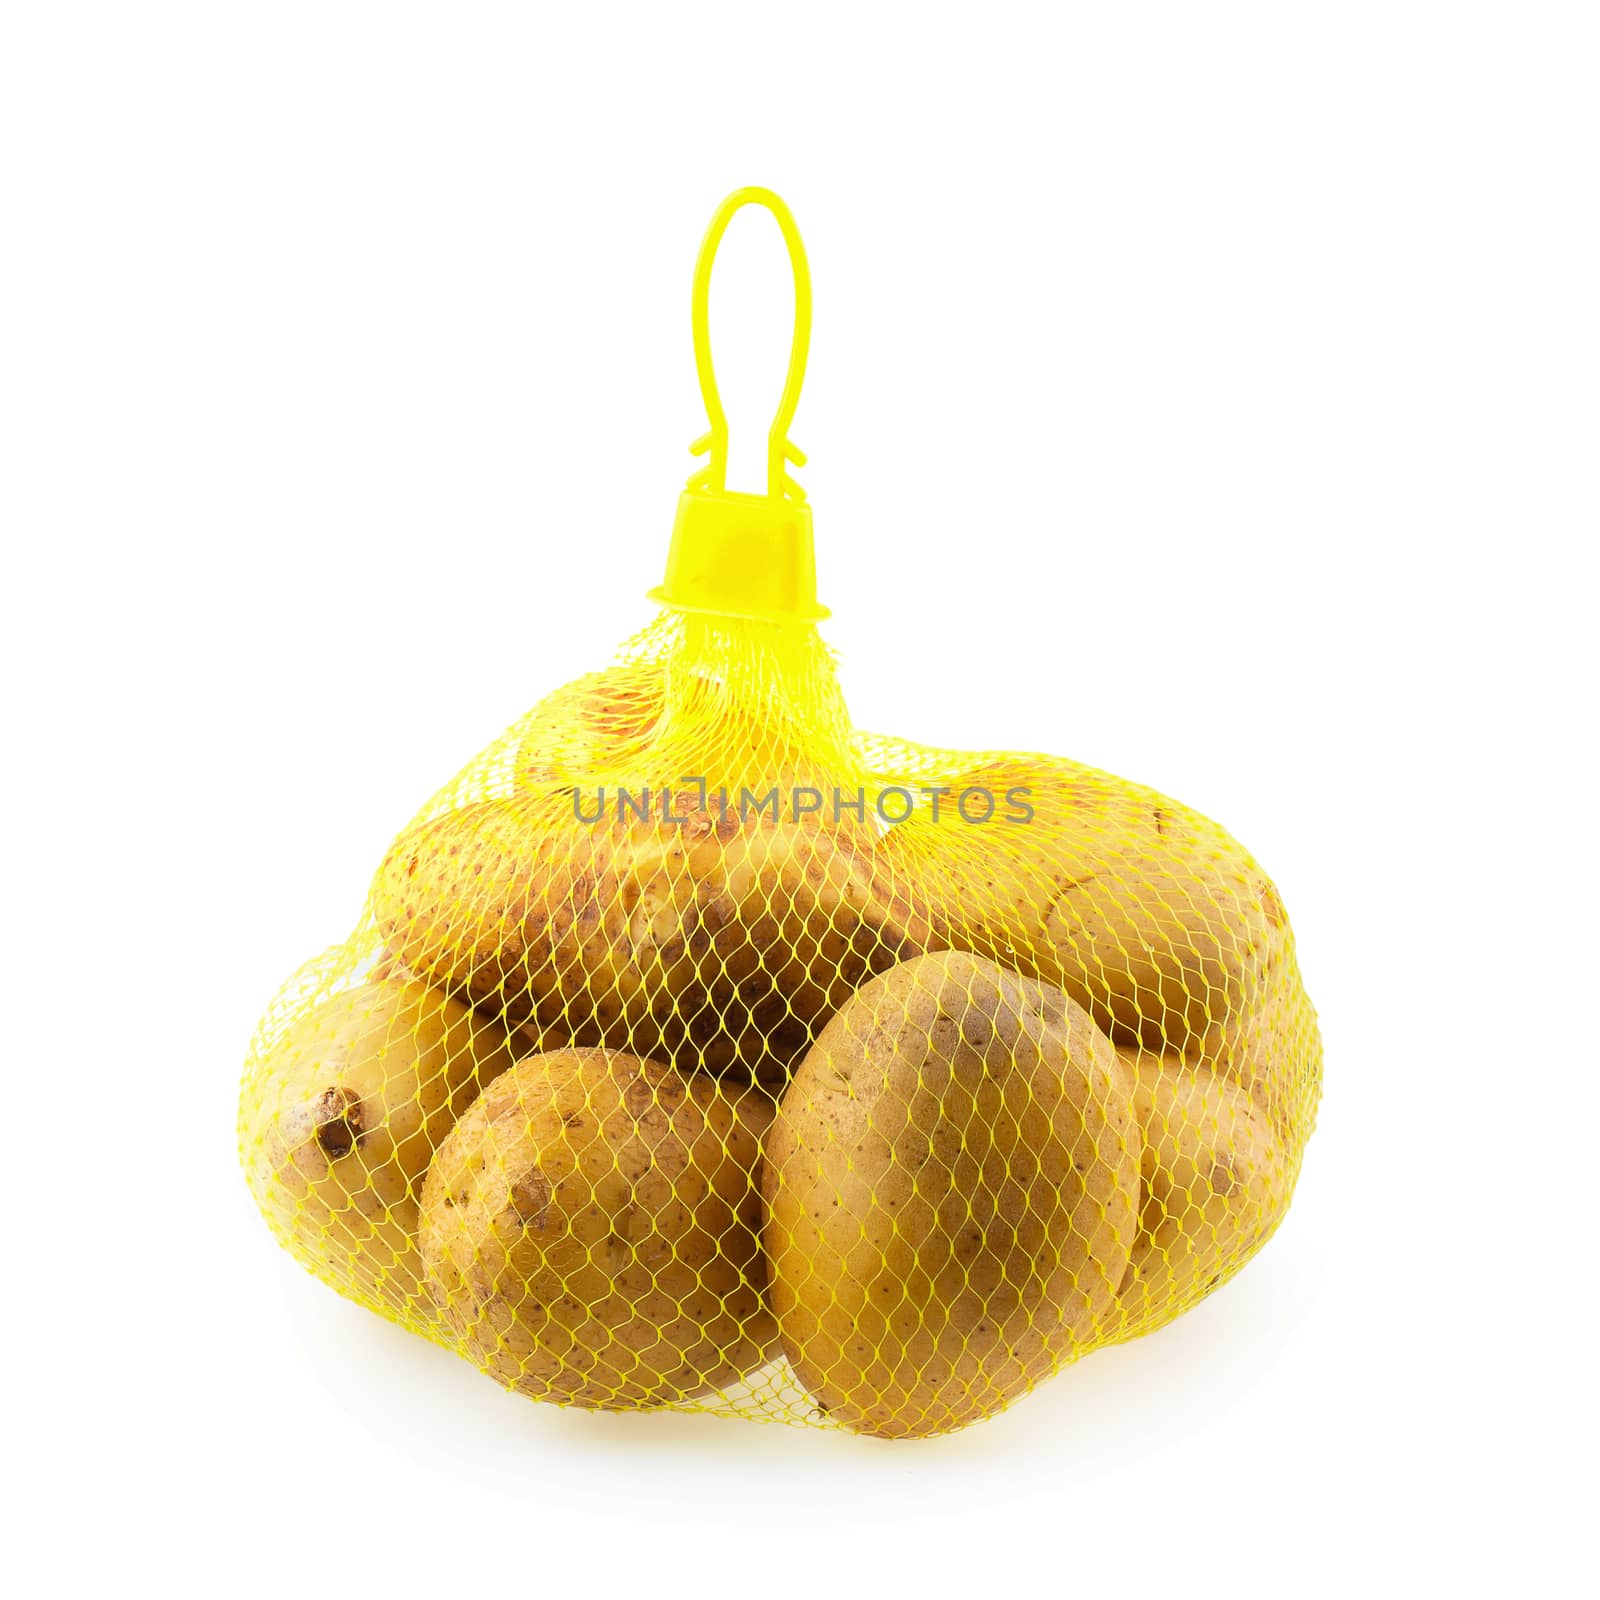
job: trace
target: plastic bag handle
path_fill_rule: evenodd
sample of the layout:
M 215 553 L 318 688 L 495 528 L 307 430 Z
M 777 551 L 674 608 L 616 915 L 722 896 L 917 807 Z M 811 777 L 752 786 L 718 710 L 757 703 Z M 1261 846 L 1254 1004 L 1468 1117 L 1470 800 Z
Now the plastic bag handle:
M 810 276 L 803 243 L 790 210 L 778 195 L 762 187 L 746 187 L 729 194 L 717 208 L 702 243 L 694 274 L 692 319 L 696 370 L 711 429 L 689 446 L 695 456 L 709 454 L 708 464 L 690 477 L 686 488 L 693 493 L 726 493 L 728 427 L 715 376 L 710 343 L 709 302 L 712 270 L 717 250 L 735 213 L 747 204 L 766 206 L 777 222 L 787 249 L 794 280 L 795 316 L 789 363 L 782 396 L 768 435 L 768 498 L 802 504 L 806 493 L 786 469 L 805 465 L 806 456 L 787 438 L 804 379 L 808 355 L 812 313 Z

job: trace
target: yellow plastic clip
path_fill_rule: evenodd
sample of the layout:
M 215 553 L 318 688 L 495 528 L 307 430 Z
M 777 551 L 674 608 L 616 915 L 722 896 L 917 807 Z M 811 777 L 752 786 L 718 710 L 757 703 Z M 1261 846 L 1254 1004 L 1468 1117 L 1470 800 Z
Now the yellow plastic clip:
M 679 501 L 664 583 L 650 591 L 650 599 L 688 612 L 779 621 L 817 621 L 831 614 L 817 602 L 812 521 L 804 492 L 787 468 L 803 466 L 807 457 L 787 438 L 805 374 L 811 323 L 811 282 L 803 244 L 789 207 L 772 191 L 751 187 L 732 192 L 716 210 L 698 255 L 693 286 L 693 330 L 696 367 L 710 429 L 689 447 L 694 455 L 708 455 L 707 464 L 691 476 Z M 712 363 L 709 322 L 710 282 L 715 255 L 734 213 L 749 203 L 764 205 L 776 219 L 788 251 L 795 286 L 795 322 L 787 374 L 779 406 L 768 434 L 768 482 L 766 495 L 733 492 L 726 489 L 728 430 Z

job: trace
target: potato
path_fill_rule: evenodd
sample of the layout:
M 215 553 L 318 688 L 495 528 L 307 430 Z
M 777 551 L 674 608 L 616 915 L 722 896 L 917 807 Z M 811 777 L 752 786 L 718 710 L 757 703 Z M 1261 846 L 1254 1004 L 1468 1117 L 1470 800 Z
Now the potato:
M 1171 1321 L 1243 1265 L 1270 1235 L 1288 1207 L 1292 1174 L 1267 1118 L 1245 1090 L 1174 1058 L 1119 1049 L 1135 1078 L 1135 1108 L 1143 1138 L 1141 1220 L 1127 1277 L 1102 1331 L 1109 1339 L 1133 1338 Z
M 665 684 L 659 666 L 647 663 L 619 665 L 575 680 L 546 697 L 530 712 L 517 736 L 515 782 L 518 789 L 558 783 L 590 783 L 641 748 L 660 719 L 665 704 Z
M 717 1072 L 733 1070 L 779 1082 L 809 1045 L 815 1030 L 865 979 L 926 946 L 927 925 L 871 854 L 821 826 L 695 807 L 693 796 L 679 796 L 673 808 L 681 823 L 632 818 L 581 825 L 563 801 L 495 800 L 453 811 L 406 834 L 391 851 L 372 887 L 372 909 L 388 945 L 411 969 L 518 1024 L 560 1029 L 579 1045 L 616 1048 Z
M 1313 1129 L 1322 1084 L 1322 1047 L 1314 1010 L 1305 994 L 1291 940 L 1268 949 L 1258 983 L 1250 999 L 1229 1013 L 1214 1048 L 1199 1059 L 1218 1076 L 1246 1088 L 1291 1156 L 1303 1148 Z
M 1118 1042 L 1206 1055 L 1220 1050 L 1227 1025 L 1252 1003 L 1263 969 L 1287 939 L 1287 920 L 1275 888 L 1251 857 L 1216 824 L 1155 792 L 1071 762 L 1044 757 L 1014 757 L 983 765 L 949 781 L 950 795 L 936 822 L 925 812 L 889 833 L 886 850 L 912 865 L 938 910 L 937 929 L 944 940 L 1061 985 Z M 977 824 L 962 821 L 954 797 L 969 787 L 995 795 L 995 820 Z M 1032 821 L 1007 822 L 1007 793 L 1027 789 Z
M 540 1027 L 537 1023 L 530 1021 L 507 1030 L 503 1028 L 504 1019 L 491 1007 L 483 1006 L 479 1014 L 504 1031 L 508 1031 L 512 1058 L 519 1059 L 526 1055 L 548 1052 L 566 1047 L 571 1041 L 560 1029 Z M 420 982 L 403 964 L 384 950 L 373 968 L 373 980 L 392 978 L 403 981 Z
M 1130 1075 L 1089 1015 L 1060 991 L 965 954 L 942 953 L 911 960 L 870 982 L 827 1024 L 788 1087 L 765 1150 L 766 1234 L 782 1348 L 820 1409 L 856 1431 L 898 1438 L 935 1435 L 991 1415 L 1080 1351 L 1125 1278 L 1137 1227 L 1140 1151 Z
M 767 1270 L 759 1244 L 760 1200 L 754 1175 L 762 1136 L 773 1115 L 770 1098 L 625 1055 L 593 1050 L 569 1050 L 527 1058 L 498 1080 L 458 1123 L 430 1167 L 421 1202 L 421 1249 L 429 1289 L 465 1353 L 505 1386 L 537 1398 L 607 1409 L 654 1407 L 701 1395 L 731 1383 L 766 1360 L 776 1332 L 764 1298 Z
M 240 1116 L 241 1152 L 252 1191 L 276 1233 L 296 1258 L 351 1297 L 371 1301 L 409 1321 L 432 1321 L 432 1304 L 421 1290 L 416 1244 L 418 1195 L 428 1162 L 459 1114 L 512 1060 L 505 1032 L 458 1002 L 416 982 L 390 977 L 333 996 L 294 1024 L 245 1079 Z

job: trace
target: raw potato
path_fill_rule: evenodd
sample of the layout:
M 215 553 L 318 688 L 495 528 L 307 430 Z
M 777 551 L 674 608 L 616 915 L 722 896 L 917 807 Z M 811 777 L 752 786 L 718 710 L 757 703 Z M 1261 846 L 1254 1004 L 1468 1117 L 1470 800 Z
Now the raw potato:
M 962 953 L 916 958 L 871 981 L 828 1023 L 789 1086 L 767 1145 L 764 1187 L 774 1303 L 785 1353 L 820 1408 L 855 1430 L 885 1437 L 928 1437 L 989 1416 L 1075 1355 L 1109 1309 L 1126 1274 L 1137 1227 L 1140 1149 L 1130 1075 L 1089 1015 L 1060 991 Z
M 1127 1278 L 1103 1333 L 1110 1339 L 1133 1338 L 1171 1321 L 1243 1265 L 1274 1231 L 1290 1200 L 1290 1176 L 1282 1150 L 1265 1115 L 1245 1090 L 1174 1058 L 1120 1050 L 1136 1081 L 1135 1106 L 1144 1142 L 1140 1225 Z
M 491 801 L 454 811 L 401 837 L 375 879 L 371 903 L 386 942 L 410 968 L 519 1025 L 531 1017 L 540 1028 L 558 1028 L 579 1045 L 603 1045 L 715 1072 L 734 1071 L 781 1083 L 823 1022 L 871 975 L 926 947 L 929 931 L 898 885 L 847 838 L 817 826 L 696 808 L 692 794 L 674 800 L 675 823 L 651 818 L 578 824 L 569 799 Z
M 564 1048 L 572 1042 L 562 1030 L 555 1028 L 541 1028 L 537 1023 L 530 1021 L 509 1030 L 512 1060 L 525 1056 Z M 421 982 L 396 958 L 384 950 L 372 971 L 374 980 L 394 978 L 402 981 Z M 502 1026 L 502 1019 L 486 1006 L 480 1013 L 498 1028 Z
M 389 977 L 334 996 L 295 1024 L 246 1082 L 241 1110 L 241 1144 L 249 1182 L 259 1205 L 293 1255 L 349 1295 L 370 1297 L 406 1319 L 432 1322 L 432 1305 L 420 1286 L 420 1263 L 416 1253 L 417 1199 L 429 1161 L 460 1113 L 512 1061 L 505 1032 L 458 1002 L 415 981 Z
M 1214 1057 L 1225 1045 L 1228 1028 L 1256 1005 L 1265 970 L 1281 957 L 1289 937 L 1285 912 L 1271 881 L 1226 831 L 1175 801 L 1075 763 L 1042 757 L 994 762 L 950 780 L 949 789 L 986 788 L 996 795 L 996 820 L 982 824 L 964 823 L 949 802 L 936 823 L 925 816 L 888 836 L 890 851 L 923 862 L 930 898 L 943 909 L 938 932 L 946 940 L 1061 985 L 1117 1042 Z M 1007 791 L 1028 789 L 1033 821 L 1005 822 Z
M 517 743 L 515 782 L 518 789 L 553 784 L 593 784 L 610 769 L 644 747 L 663 712 L 666 686 L 658 667 L 641 664 L 615 667 L 580 678 L 555 691 L 534 708 Z
M 1246 1088 L 1286 1146 L 1299 1149 L 1310 1136 L 1321 1091 L 1322 1047 L 1314 1013 L 1306 998 L 1292 944 L 1289 940 L 1268 951 L 1252 1001 L 1235 1009 L 1224 1024 L 1215 1048 L 1200 1060 L 1219 1077 Z
M 759 1244 L 760 1201 L 754 1173 L 773 1104 L 757 1090 L 731 1091 L 721 1083 L 620 1054 L 572 1049 L 525 1059 L 497 1081 L 458 1123 L 429 1170 L 422 1203 L 421 1246 L 429 1288 L 465 1352 L 501 1383 L 532 1397 L 608 1409 L 654 1407 L 712 1392 L 766 1361 L 776 1332 L 764 1297 L 767 1269 Z

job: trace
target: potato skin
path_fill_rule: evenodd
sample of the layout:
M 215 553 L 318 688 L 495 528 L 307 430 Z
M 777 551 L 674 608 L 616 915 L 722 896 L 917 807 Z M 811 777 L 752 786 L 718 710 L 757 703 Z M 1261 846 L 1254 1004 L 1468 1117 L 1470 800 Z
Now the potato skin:
M 1238 1270 L 1271 1235 L 1287 1208 L 1292 1187 L 1288 1162 L 1267 1116 L 1246 1089 L 1170 1056 L 1118 1049 L 1135 1078 L 1135 1107 L 1144 1143 L 1140 1224 L 1127 1276 L 1104 1332 L 1112 1339 L 1130 1339 L 1165 1325 Z
M 418 1197 L 429 1161 L 463 1109 L 513 1060 L 504 1030 L 416 980 L 389 976 L 334 996 L 295 1023 L 245 1080 L 240 1113 L 241 1153 L 250 1187 L 271 1225 L 296 1258 L 353 1298 L 369 1299 L 405 1321 L 432 1323 L 432 1303 L 422 1288 L 416 1246 Z
M 463 1352 L 503 1385 L 533 1397 L 606 1410 L 656 1407 L 706 1394 L 734 1381 L 767 1360 L 776 1332 L 765 1298 L 767 1267 L 759 1245 L 760 1203 L 755 1171 L 773 1103 L 757 1089 L 734 1092 L 717 1081 L 618 1053 L 568 1049 L 525 1059 L 498 1080 L 461 1119 L 430 1167 L 421 1205 L 421 1250 L 428 1287 Z
M 768 1140 L 763 1182 L 774 1300 L 784 1352 L 821 1409 L 854 1430 L 891 1439 L 936 1435 L 990 1416 L 1090 1342 L 1127 1271 L 1137 1225 L 1140 1150 L 1130 1075 L 1089 1015 L 1061 992 L 972 955 L 945 952 L 910 960 L 868 983 L 826 1026 L 790 1084 Z
M 386 942 L 410 968 L 518 1025 L 530 1019 L 577 1042 L 780 1083 L 808 1047 L 816 1027 L 874 973 L 927 946 L 928 926 L 899 887 L 848 839 L 817 827 L 696 806 L 694 795 L 679 795 L 672 808 L 682 822 L 635 818 L 580 824 L 567 798 L 499 800 L 463 807 L 412 830 L 396 843 L 374 881 L 370 904 Z

